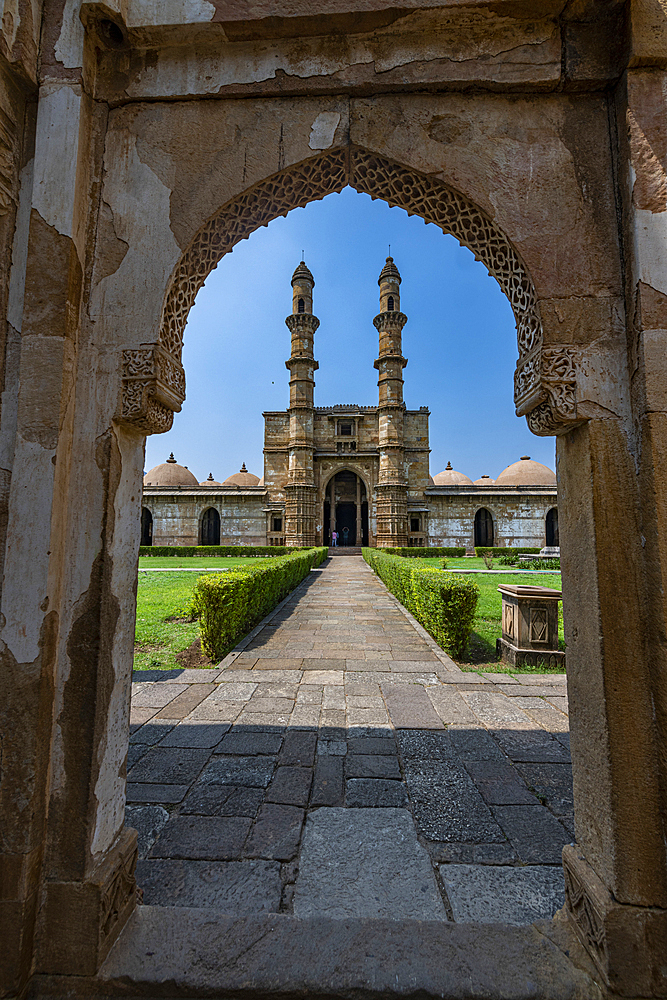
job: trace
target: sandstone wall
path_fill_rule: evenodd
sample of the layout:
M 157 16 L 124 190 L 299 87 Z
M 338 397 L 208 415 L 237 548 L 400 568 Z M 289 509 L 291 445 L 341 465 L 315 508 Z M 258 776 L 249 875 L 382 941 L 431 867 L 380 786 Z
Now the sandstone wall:
M 475 514 L 482 506 L 491 512 L 494 525 L 494 546 L 543 547 L 546 543 L 546 516 L 549 510 L 557 506 L 556 492 L 542 497 L 520 496 L 509 497 L 494 493 L 491 488 L 488 494 L 467 495 L 437 494 L 432 486 L 426 496 L 428 507 L 428 544 L 432 546 L 462 546 L 469 547 L 473 544 Z
M 220 545 L 267 545 L 267 516 L 265 510 L 268 496 L 264 493 L 259 495 L 213 495 L 209 497 L 193 496 L 155 496 L 144 494 L 143 505 L 149 509 L 153 517 L 153 545 L 199 545 L 201 520 L 205 511 L 212 506 L 220 515 Z

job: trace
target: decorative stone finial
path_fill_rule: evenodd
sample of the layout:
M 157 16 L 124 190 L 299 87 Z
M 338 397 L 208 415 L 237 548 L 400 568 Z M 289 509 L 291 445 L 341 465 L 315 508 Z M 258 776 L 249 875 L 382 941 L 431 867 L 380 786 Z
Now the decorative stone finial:
M 247 473 L 247 469 L 244 461 L 240 470 L 241 473 Z
M 446 471 L 452 471 L 452 467 L 451 462 L 448 461 L 446 468 Z
M 210 474 L 209 472 L 208 481 L 213 481 L 213 477 L 211 472 Z
M 174 456 L 173 452 L 171 452 L 169 458 L 167 459 L 167 463 L 172 464 L 176 464 L 176 460 Z
M 524 455 L 525 456 L 521 456 L 520 460 L 525 461 L 526 461 L 530 460 L 530 456 Z

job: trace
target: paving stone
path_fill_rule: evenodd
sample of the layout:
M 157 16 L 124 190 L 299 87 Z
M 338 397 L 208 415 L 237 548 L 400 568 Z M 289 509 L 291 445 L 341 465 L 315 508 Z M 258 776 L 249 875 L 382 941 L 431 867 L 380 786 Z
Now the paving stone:
M 266 792 L 265 801 L 300 806 L 307 806 L 313 774 L 310 768 L 294 766 L 278 766 L 272 780 Z
M 348 753 L 346 760 L 346 778 L 373 778 L 396 779 L 400 780 L 401 776 L 396 756 L 366 754 L 360 755 Z
M 501 923 L 512 925 L 529 924 L 541 919 L 549 920 L 564 904 L 564 885 L 562 868 L 546 866 L 512 867 L 447 864 L 439 868 L 452 909 L 455 922 Z
M 289 732 L 286 736 L 280 756 L 280 765 L 293 765 L 310 766 L 314 764 L 317 736 L 317 732 Z
M 276 758 L 267 756 L 216 756 L 210 762 L 201 776 L 202 782 L 215 784 L 266 788 L 270 781 L 274 770 Z
M 294 915 L 300 918 L 323 917 L 342 919 L 350 917 L 433 920 L 446 920 L 445 909 L 437 888 L 428 855 L 418 842 L 409 812 L 404 809 L 350 809 L 330 808 L 310 813 L 306 825 L 294 895 Z
M 252 714 L 256 713 L 265 715 L 284 714 L 289 716 L 294 706 L 293 700 L 284 698 L 273 698 L 257 697 L 253 696 L 245 707 L 244 714 Z
M 405 776 L 417 826 L 424 837 L 433 841 L 481 843 L 503 842 L 506 838 L 464 768 L 455 762 L 433 762 L 425 760 L 408 760 L 404 762 Z
M 375 709 L 348 708 L 347 715 L 347 719 L 350 726 L 364 726 L 376 724 L 380 725 L 388 723 L 387 711 L 383 708 Z
M 347 746 L 350 753 L 355 754 L 388 755 L 395 755 L 397 751 L 397 746 L 396 741 L 393 736 L 362 736 L 353 736 L 348 739 Z
M 289 718 L 289 726 L 290 730 L 299 729 L 313 730 L 318 728 L 320 717 L 320 709 L 319 705 L 306 705 L 296 704 Z
M 125 811 L 125 822 L 126 826 L 136 829 L 138 834 L 138 854 L 140 858 L 144 858 L 154 843 L 158 835 L 169 819 L 169 812 L 160 805 L 127 805 Z
M 337 756 L 318 756 L 314 777 L 311 795 L 311 806 L 338 806 L 343 804 L 343 782 L 344 758 Z
M 132 695 L 133 704 L 138 707 L 162 709 L 182 693 L 185 689 L 185 685 L 165 682 L 151 682 L 137 685 Z
M 345 740 L 330 740 L 319 738 L 317 744 L 317 755 L 344 757 L 347 753 L 348 745 Z
M 184 718 L 202 702 L 208 696 L 216 691 L 216 684 L 191 684 L 182 693 L 158 713 L 158 718 L 163 718 L 180 719 Z
M 517 851 L 522 861 L 534 864 L 558 865 L 562 862 L 562 847 L 572 839 L 559 821 L 544 807 L 538 805 L 521 805 L 493 806 L 493 812 L 496 819 Z
M 182 749 L 154 747 L 149 750 L 131 770 L 128 774 L 128 781 L 133 782 L 173 784 L 182 784 L 194 781 L 210 757 L 210 751 L 197 749 Z
M 559 741 L 543 730 L 519 730 L 504 729 L 493 731 L 493 736 L 500 746 L 510 759 L 516 762 L 537 763 L 547 762 L 560 763 L 567 763 L 569 758 L 567 753 Z
M 148 745 L 152 746 L 158 744 L 177 724 L 178 720 L 159 719 L 153 715 L 151 721 L 141 726 L 130 738 L 130 744 L 136 743 Z
M 458 863 L 480 865 L 510 865 L 519 861 L 518 855 L 510 843 L 506 841 L 502 843 L 480 844 L 465 844 L 428 842 L 427 847 L 430 857 L 434 863 Z
M 401 756 L 405 759 L 420 759 L 434 761 L 452 761 L 455 756 L 452 749 L 449 733 L 445 731 L 436 731 L 413 729 L 405 729 L 396 732 L 396 738 Z
M 543 797 L 548 808 L 558 816 L 566 816 L 572 813 L 574 808 L 573 802 L 572 769 L 570 764 L 543 763 L 539 764 L 517 764 L 517 769 L 522 775 L 528 784 L 534 788 L 539 797 Z
M 130 722 L 131 726 L 139 727 L 143 725 L 151 719 L 157 714 L 158 709 L 139 706 L 132 703 L 130 714 Z
M 182 784 L 176 785 L 156 783 L 144 783 L 138 784 L 128 783 L 126 787 L 126 802 L 131 803 L 161 803 L 174 804 L 182 801 L 189 789 L 189 784 Z
M 229 724 L 197 722 L 183 722 L 170 730 L 160 744 L 160 748 L 170 747 L 179 748 L 191 748 L 214 749 L 229 729 Z
M 326 685 L 343 685 L 344 681 L 344 676 L 343 667 L 338 670 L 327 670 L 314 667 L 310 669 L 305 669 L 302 680 L 304 684 L 311 685 L 316 685 L 324 687 Z M 320 660 L 315 662 L 323 663 L 324 661 Z M 340 661 L 343 665 L 345 661 Z
M 254 730 L 240 732 L 235 728 L 224 736 L 216 752 L 220 754 L 246 756 L 259 755 L 274 755 L 278 753 L 283 742 L 283 737 L 281 733 Z
M 382 689 L 392 721 L 396 729 L 444 729 L 443 725 L 424 689 L 419 685 L 400 685 L 396 683 L 382 682 Z
M 245 857 L 274 859 L 285 861 L 292 859 L 297 853 L 305 813 L 303 809 L 288 805 L 265 803 L 261 808 L 245 849 Z
M 375 778 L 351 778 L 346 781 L 345 790 L 345 806 L 356 808 L 409 808 L 409 803 L 406 786 L 399 780 L 390 780 Z
M 492 761 L 472 761 L 465 764 L 466 769 L 487 803 L 502 805 L 522 804 L 535 805 L 536 801 L 535 797 L 526 786 L 516 768 L 509 763 Z
M 264 790 L 260 788 L 238 787 L 223 785 L 204 784 L 198 781 L 192 787 L 181 808 L 181 814 L 211 815 L 224 816 L 238 816 L 255 818 L 264 797 Z
M 457 757 L 462 761 L 475 760 L 483 761 L 488 760 L 504 761 L 507 759 L 487 730 L 478 726 L 452 726 L 447 729 L 448 738 Z
M 188 717 L 189 721 L 213 722 L 223 724 L 233 724 L 245 706 L 244 702 L 213 701 L 210 696 L 202 702 L 192 711 Z
M 241 857 L 243 845 L 252 822 L 250 818 L 240 817 L 220 817 L 184 815 L 172 817 L 160 833 L 149 854 L 150 858 L 187 858 L 205 860 L 231 860 Z
M 126 764 L 127 772 L 147 753 L 151 746 L 137 743 L 129 743 Z
M 184 860 L 151 860 L 138 862 L 136 873 L 138 885 L 144 890 L 144 904 L 156 906 L 205 907 L 240 916 L 263 912 L 278 912 L 281 895 L 280 863 L 276 861 L 255 861 L 251 860 L 223 862 Z
M 457 691 L 441 687 L 430 687 L 427 693 L 438 715 L 445 724 L 463 724 L 476 721 L 476 717 L 468 704 Z

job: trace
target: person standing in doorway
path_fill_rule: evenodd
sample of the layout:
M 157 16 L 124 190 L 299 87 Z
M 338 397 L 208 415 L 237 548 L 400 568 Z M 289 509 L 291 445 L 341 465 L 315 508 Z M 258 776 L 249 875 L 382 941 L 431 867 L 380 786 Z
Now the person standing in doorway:
M 332 533 L 332 546 L 335 547 L 337 546 L 338 537 L 338 533 L 334 530 Z
M 348 545 L 348 541 L 349 529 L 346 525 L 343 529 L 343 545 L 346 546 Z

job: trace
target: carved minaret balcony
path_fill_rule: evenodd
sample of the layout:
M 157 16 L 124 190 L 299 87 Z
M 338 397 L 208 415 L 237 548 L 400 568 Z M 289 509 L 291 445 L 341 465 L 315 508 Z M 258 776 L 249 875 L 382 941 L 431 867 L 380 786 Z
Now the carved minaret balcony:
M 314 373 L 319 367 L 314 358 L 314 335 L 320 322 L 312 312 L 312 294 L 315 281 L 305 262 L 301 261 L 292 277 L 293 297 L 293 311 L 285 321 L 291 333 L 291 354 L 286 366 L 290 372 L 290 427 L 288 480 L 286 484 L 285 527 L 286 545 L 291 546 L 313 545 L 315 541 L 315 499 L 316 489 L 314 477 Z
M 403 370 L 408 363 L 402 353 L 402 330 L 408 317 L 400 311 L 400 291 L 401 277 L 392 257 L 387 257 L 378 281 L 380 289 L 380 313 L 372 320 L 379 334 L 379 355 L 374 365 L 379 373 L 378 385 L 379 391 L 379 441 L 380 463 L 378 484 L 376 488 L 377 504 L 377 543 L 379 547 L 407 545 L 407 482 L 404 447 L 404 431 Z

